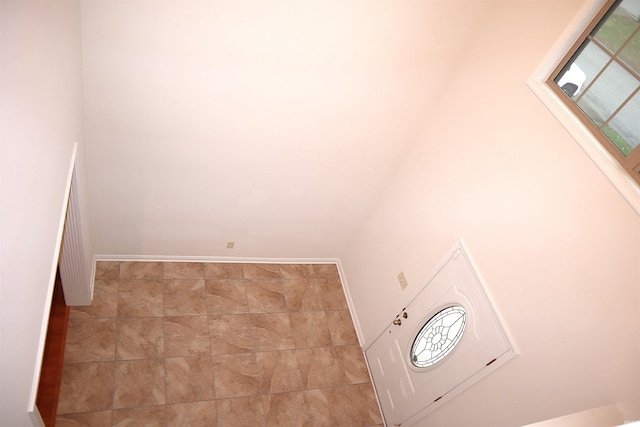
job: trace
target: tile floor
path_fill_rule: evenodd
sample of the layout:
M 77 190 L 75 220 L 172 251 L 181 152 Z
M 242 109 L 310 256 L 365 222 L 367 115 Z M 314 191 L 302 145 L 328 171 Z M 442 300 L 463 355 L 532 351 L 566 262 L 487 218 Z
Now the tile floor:
M 179 427 L 329 426 L 334 427 L 383 426 L 362 352 L 359 347 L 335 265 L 242 264 L 185 262 L 98 262 L 93 305 L 71 309 L 56 427 L 148 426 Z

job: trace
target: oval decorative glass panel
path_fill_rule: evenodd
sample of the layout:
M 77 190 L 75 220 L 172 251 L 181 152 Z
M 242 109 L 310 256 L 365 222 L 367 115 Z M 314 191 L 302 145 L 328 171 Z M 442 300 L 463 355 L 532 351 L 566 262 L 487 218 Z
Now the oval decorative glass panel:
M 466 315 L 466 311 L 461 305 L 455 305 L 446 308 L 438 312 L 427 321 L 417 334 L 410 351 L 410 359 L 413 366 L 420 368 L 428 367 L 437 363 L 447 356 L 455 347 L 460 340 L 465 329 L 467 319 Z

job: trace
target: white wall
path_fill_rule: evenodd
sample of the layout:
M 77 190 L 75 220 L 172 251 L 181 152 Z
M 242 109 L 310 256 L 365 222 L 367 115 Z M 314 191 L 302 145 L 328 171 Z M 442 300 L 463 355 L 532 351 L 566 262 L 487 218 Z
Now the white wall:
M 617 402 L 625 419 L 640 419 L 640 263 L 640 219 L 524 83 L 581 6 L 581 1 L 525 1 L 510 3 L 497 1 L 433 113 L 427 118 L 422 133 L 342 259 L 351 293 L 367 344 L 391 321 L 403 302 L 459 238 L 463 239 L 520 350 L 519 356 L 424 419 L 424 426 L 505 426 L 522 425 Z M 395 276 L 403 269 L 411 286 L 402 292 Z
M 524 427 L 573 427 L 577 426 L 582 427 L 607 427 L 624 425 L 625 421 L 618 408 L 615 404 L 605 406 L 591 409 L 568 415 L 547 420 L 526 426 Z
M 330 258 L 344 251 L 355 228 L 365 218 L 378 193 L 421 128 L 422 120 L 459 58 L 458 51 L 472 37 L 484 14 L 483 1 L 332 1 L 247 0 L 239 1 L 86 1 L 82 8 L 83 62 L 85 82 L 85 108 L 95 246 L 97 254 L 129 255 Z M 236 241 L 233 251 L 226 248 L 226 241 Z
M 16 427 L 30 425 L 27 415 L 33 403 L 32 389 L 37 376 L 45 318 L 48 314 L 57 257 L 65 195 L 74 144 L 79 143 L 80 187 L 84 195 L 86 175 L 82 160 L 85 156 L 83 143 L 79 1 L 2 1 L 1 12 L 1 188 L 0 341 L 0 425 Z
M 421 135 L 342 260 L 365 336 L 368 342 L 460 236 L 464 239 L 522 354 L 426 418 L 430 425 L 521 425 L 616 402 L 627 420 L 640 418 L 638 379 L 640 320 L 640 220 L 524 83 L 581 3 L 561 1 L 497 3 L 466 53 L 435 111 L 427 118 Z M 1 14 L 2 48 L 1 78 L 2 136 L 1 162 L 0 367 L 0 423 L 11 426 L 26 426 L 43 324 L 51 292 L 62 205 L 73 143 L 80 142 L 80 160 L 84 160 L 80 54 L 79 2 L 59 0 L 54 2 L 3 1 Z M 411 286 L 402 293 L 394 278 L 400 270 L 405 270 Z

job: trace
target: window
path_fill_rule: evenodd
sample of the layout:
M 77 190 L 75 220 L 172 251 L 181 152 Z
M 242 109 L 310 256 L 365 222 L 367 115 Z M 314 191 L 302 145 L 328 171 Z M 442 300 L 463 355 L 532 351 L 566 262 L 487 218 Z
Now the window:
M 422 368 L 431 366 L 437 363 L 443 359 L 453 350 L 460 340 L 464 331 L 466 323 L 466 311 L 462 306 L 457 305 L 446 308 L 438 312 L 428 320 L 418 333 L 411 348 L 410 355 L 411 362 L 415 367 Z
M 603 10 L 592 22 L 583 35 L 552 73 L 548 84 L 584 124 L 598 141 L 636 182 L 640 184 L 640 0 L 618 0 L 607 2 Z

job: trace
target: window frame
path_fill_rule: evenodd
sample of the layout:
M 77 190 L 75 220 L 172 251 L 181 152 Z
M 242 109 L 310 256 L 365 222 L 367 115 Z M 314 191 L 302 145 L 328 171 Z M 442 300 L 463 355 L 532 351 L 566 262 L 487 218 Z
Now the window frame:
M 640 186 L 622 165 L 640 156 L 640 150 L 627 158 L 621 155 L 614 146 L 573 102 L 567 102 L 566 95 L 553 80 L 586 38 L 598 22 L 615 2 L 615 0 L 592 0 L 584 5 L 579 11 L 542 62 L 527 81 L 529 87 L 569 132 L 583 149 L 640 216 Z

